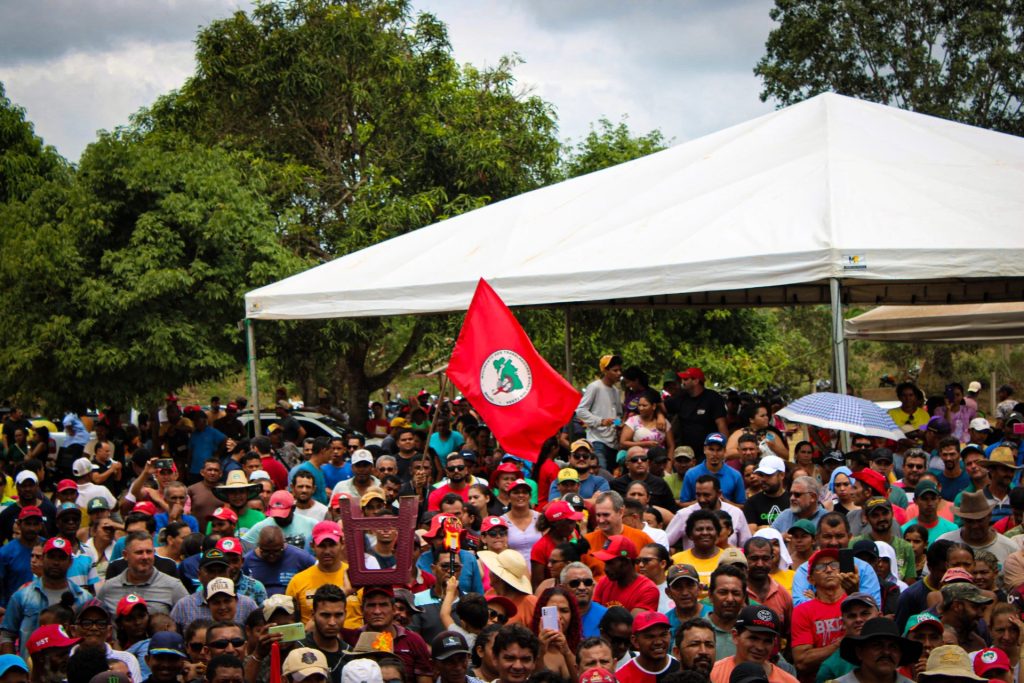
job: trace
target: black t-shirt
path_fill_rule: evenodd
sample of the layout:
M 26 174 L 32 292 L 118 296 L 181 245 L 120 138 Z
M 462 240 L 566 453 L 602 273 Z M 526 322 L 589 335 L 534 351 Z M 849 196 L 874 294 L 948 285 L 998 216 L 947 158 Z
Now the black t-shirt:
M 789 493 L 785 491 L 778 496 L 770 497 L 764 492 L 760 492 L 747 499 L 743 509 L 748 523 L 760 526 L 770 526 L 781 513 L 790 507 Z
M 15 502 L 0 511 L 0 544 L 10 541 L 13 537 L 14 526 L 22 507 L 16 499 Z M 43 536 L 48 538 L 55 534 L 56 508 L 50 500 L 45 498 L 40 498 L 36 504 L 44 514 L 44 526 L 46 530 Z
M 671 511 L 676 509 L 676 500 L 666 482 L 658 476 L 649 473 L 644 481 L 645 488 L 649 491 L 650 505 L 662 507 Z M 624 497 L 629 486 L 634 481 L 627 475 L 609 480 L 609 487 Z
M 104 481 L 103 485 L 107 487 L 114 497 L 118 498 L 124 489 L 124 469 L 122 469 L 120 480 L 113 475 Z M 100 474 L 107 472 L 112 466 L 114 461 L 110 460 L 105 463 L 99 463 L 93 459 L 93 465 L 97 468 L 95 473 Z
M 14 433 L 16 429 L 21 428 L 25 431 L 26 438 L 28 436 L 28 432 L 32 427 L 31 423 L 27 418 L 23 418 L 20 420 L 14 421 L 9 419 L 4 421 L 2 429 L 3 436 L 6 437 L 7 443 L 14 443 Z
M 710 390 L 706 390 L 696 397 L 683 394 L 674 404 L 676 416 L 671 423 L 676 446 L 686 445 L 692 448 L 699 461 L 703 461 L 703 446 L 705 437 L 709 434 L 717 431 L 716 419 L 726 417 L 726 403 L 719 393 Z
M 214 422 L 213 426 L 227 437 L 237 441 L 246 437 L 244 426 L 237 417 L 227 415 L 220 418 Z

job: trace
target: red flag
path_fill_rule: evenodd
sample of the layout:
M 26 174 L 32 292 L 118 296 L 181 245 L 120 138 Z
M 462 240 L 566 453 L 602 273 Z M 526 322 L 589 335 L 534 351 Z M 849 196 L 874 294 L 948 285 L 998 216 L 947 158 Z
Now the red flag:
M 510 310 L 487 283 L 481 278 L 468 310 L 458 339 L 448 364 L 447 375 L 482 417 L 505 451 L 535 462 L 543 443 L 569 421 L 580 400 L 580 393 L 552 368 L 536 350 Z

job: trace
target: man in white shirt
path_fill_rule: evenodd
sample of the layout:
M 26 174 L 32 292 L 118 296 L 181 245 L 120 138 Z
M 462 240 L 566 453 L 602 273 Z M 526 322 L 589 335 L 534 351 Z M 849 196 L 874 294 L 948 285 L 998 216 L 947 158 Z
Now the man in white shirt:
M 617 355 L 605 355 L 599 360 L 600 378 L 592 382 L 585 388 L 580 402 L 576 410 L 576 417 L 586 426 L 586 438 L 592 445 L 601 467 L 606 469 L 611 464 L 615 462 L 615 455 L 618 450 L 618 428 L 621 424 L 622 410 L 622 403 L 616 386 L 621 378 L 622 372 L 622 358 Z
M 703 475 L 697 479 L 695 487 L 696 497 L 695 503 L 680 510 L 669 523 L 666 531 L 670 545 L 674 544 L 682 538 L 684 551 L 693 547 L 693 543 L 685 534 L 686 521 L 693 512 L 699 509 L 704 509 L 713 511 L 722 510 L 728 513 L 733 522 L 734 533 L 729 537 L 729 544 L 736 547 L 742 547 L 746 540 L 752 536 L 742 509 L 724 500 L 721 494 L 721 485 L 716 477 L 709 475 Z
M 79 493 L 75 504 L 84 510 L 92 498 L 102 497 L 112 509 L 116 507 L 117 501 L 110 491 L 106 486 L 94 484 L 91 479 L 94 465 L 88 458 L 83 457 L 75 460 L 72 466 L 72 473 L 77 485 Z

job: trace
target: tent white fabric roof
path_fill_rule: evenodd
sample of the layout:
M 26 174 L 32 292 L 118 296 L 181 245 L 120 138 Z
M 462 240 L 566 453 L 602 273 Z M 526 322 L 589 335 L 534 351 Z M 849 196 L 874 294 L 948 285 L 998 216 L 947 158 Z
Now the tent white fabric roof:
M 439 312 L 466 309 L 479 278 L 486 278 L 510 306 L 593 303 L 651 306 L 747 306 L 829 302 L 829 278 L 841 278 L 845 303 L 947 303 L 1024 300 L 1024 139 L 832 94 L 825 94 L 753 120 L 637 160 L 508 199 L 355 252 L 246 294 L 246 316 L 255 319 L 302 319 Z
M 999 303 L 995 304 L 970 304 L 939 306 L 881 306 L 844 322 L 845 338 L 855 340 L 906 342 L 989 343 L 1005 343 L 1024 342 L 1024 303 Z

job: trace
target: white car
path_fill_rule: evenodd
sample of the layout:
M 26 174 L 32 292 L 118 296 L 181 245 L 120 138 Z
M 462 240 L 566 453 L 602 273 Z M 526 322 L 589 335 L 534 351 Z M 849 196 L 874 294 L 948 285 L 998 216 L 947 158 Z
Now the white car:
M 307 438 L 315 438 L 320 436 L 335 437 L 344 437 L 348 430 L 339 422 L 331 417 L 314 411 L 293 411 L 291 414 L 305 430 Z M 254 414 L 250 411 L 239 413 L 238 418 L 244 426 L 249 437 L 255 436 L 255 427 Z M 272 424 L 282 421 L 274 412 L 261 412 L 261 434 L 266 436 L 268 427 Z

